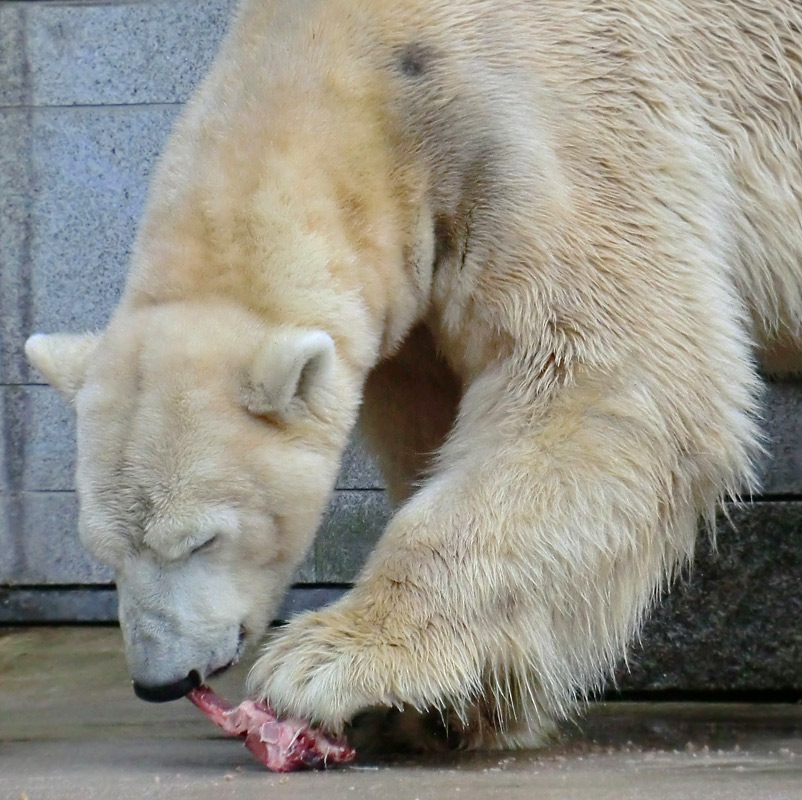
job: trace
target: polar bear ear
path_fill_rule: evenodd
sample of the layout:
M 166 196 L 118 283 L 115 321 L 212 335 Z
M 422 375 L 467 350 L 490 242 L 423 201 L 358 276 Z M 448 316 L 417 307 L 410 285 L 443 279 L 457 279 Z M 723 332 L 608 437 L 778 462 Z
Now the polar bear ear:
M 31 364 L 42 373 L 48 382 L 71 401 L 83 383 L 88 364 L 96 349 L 100 337 L 95 334 L 35 334 L 28 339 L 25 345 L 25 354 Z
M 293 330 L 272 336 L 262 344 L 253 362 L 244 389 L 244 403 L 249 412 L 258 416 L 275 416 L 286 417 L 302 411 L 315 400 L 315 395 L 329 383 L 334 362 L 334 343 L 331 337 L 323 331 L 303 331 Z

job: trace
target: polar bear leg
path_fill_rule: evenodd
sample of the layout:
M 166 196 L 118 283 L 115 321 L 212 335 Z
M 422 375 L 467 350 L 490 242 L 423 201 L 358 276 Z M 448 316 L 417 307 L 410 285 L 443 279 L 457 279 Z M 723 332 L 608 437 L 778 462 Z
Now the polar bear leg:
M 452 427 L 456 415 L 460 392 L 457 379 L 437 353 L 429 331 L 421 324 L 413 330 L 396 353 L 379 364 L 369 375 L 366 382 L 360 419 L 360 429 L 367 446 L 375 454 L 386 483 L 390 498 L 396 506 L 407 499 L 432 469 L 434 458 Z
M 530 740 L 537 740 L 554 719 L 570 714 L 577 700 L 601 685 L 619 658 L 667 576 L 692 555 L 699 513 L 709 514 L 723 491 L 735 489 L 748 473 L 756 435 L 751 415 L 756 385 L 745 337 L 737 317 L 716 319 L 738 305 L 725 296 L 707 304 L 706 340 L 685 335 L 697 322 L 685 317 L 671 322 L 683 346 L 673 359 L 657 337 L 607 369 L 586 370 L 542 393 L 523 384 L 528 354 L 524 352 L 492 365 L 466 390 L 455 427 L 440 454 L 437 471 L 396 513 L 352 591 L 329 608 L 299 616 L 272 640 L 251 673 L 250 689 L 278 710 L 337 729 L 363 709 L 382 705 L 450 709 L 464 718 L 483 697 L 504 711 L 498 722 L 515 739 L 516 720 L 526 721 Z

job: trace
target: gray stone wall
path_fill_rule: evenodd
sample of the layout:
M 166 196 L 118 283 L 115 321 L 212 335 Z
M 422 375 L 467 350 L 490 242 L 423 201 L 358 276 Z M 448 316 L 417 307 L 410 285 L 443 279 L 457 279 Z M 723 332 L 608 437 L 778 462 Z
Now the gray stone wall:
M 29 0 L 0 4 L 0 432 L 0 621 L 113 619 L 115 611 L 110 573 L 82 552 L 75 533 L 76 505 L 73 489 L 74 427 L 71 411 L 24 361 L 21 346 L 29 332 L 102 328 L 119 295 L 150 172 L 177 113 L 212 58 L 235 0 L 117 0 L 113 2 Z M 621 682 L 629 688 L 802 688 L 802 479 L 802 391 L 788 382 L 769 387 L 766 417 L 770 455 L 766 462 L 763 494 L 753 506 L 735 511 L 736 530 L 723 523 L 717 553 L 703 546 L 691 580 L 674 592 L 653 621 Z M 353 577 L 389 515 L 378 472 L 355 444 L 347 455 L 334 498 L 312 553 L 301 569 L 288 609 L 319 602 Z

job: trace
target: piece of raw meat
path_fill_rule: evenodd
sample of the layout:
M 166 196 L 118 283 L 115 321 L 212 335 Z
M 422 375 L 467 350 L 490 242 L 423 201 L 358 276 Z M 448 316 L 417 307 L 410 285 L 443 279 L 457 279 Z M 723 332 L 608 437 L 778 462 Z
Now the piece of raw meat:
M 187 697 L 213 721 L 227 733 L 245 737 L 245 745 L 259 761 L 272 771 L 287 772 L 309 768 L 324 768 L 330 765 L 350 762 L 355 756 L 355 752 L 344 739 L 330 739 L 301 720 L 291 719 L 279 721 L 266 705 L 247 699 L 234 708 L 222 700 L 209 686 L 201 686 L 190 691 Z

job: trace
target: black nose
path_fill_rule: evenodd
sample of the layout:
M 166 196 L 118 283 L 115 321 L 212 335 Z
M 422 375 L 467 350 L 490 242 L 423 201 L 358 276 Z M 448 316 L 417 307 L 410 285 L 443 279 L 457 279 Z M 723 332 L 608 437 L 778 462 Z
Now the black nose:
M 145 701 L 157 703 L 166 702 L 182 698 L 191 690 L 200 686 L 202 681 L 200 675 L 196 670 L 192 670 L 187 676 L 173 683 L 161 685 L 145 685 L 133 680 L 133 688 L 136 696 Z

